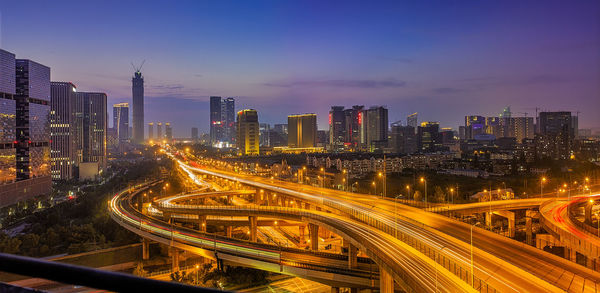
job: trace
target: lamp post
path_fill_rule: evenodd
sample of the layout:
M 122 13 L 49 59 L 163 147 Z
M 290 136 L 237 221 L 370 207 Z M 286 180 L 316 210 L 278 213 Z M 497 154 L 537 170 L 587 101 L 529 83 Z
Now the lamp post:
M 410 185 L 406 185 L 407 193 L 407 199 L 410 199 L 411 197 L 410 189 Z
M 374 195 L 378 195 L 377 194 L 376 184 L 375 181 L 372 181 L 372 185 L 374 189 Z
M 343 173 L 345 176 L 345 178 L 343 178 L 344 186 L 345 191 L 348 191 L 348 173 L 346 169 L 343 169 Z
M 546 181 L 547 181 L 546 177 L 542 177 L 541 180 L 540 184 L 540 188 L 541 192 L 540 193 L 540 197 L 543 197 L 543 186 Z
M 421 177 L 420 180 L 420 182 L 424 184 L 425 201 L 425 204 L 427 204 L 427 180 L 423 177 Z
M 382 172 L 378 172 L 378 176 L 382 181 L 382 185 L 383 189 L 381 194 L 380 194 L 383 198 L 384 196 L 384 194 L 383 194 L 385 190 L 385 184 Z
M 324 169 L 325 168 L 321 167 L 320 170 L 322 173 L 321 188 L 324 188 L 324 184 L 325 176 L 324 178 L 325 174 Z
M 398 228 L 397 217 L 397 203 L 398 197 L 399 197 L 403 196 L 400 194 L 395 197 L 394 206 L 395 225 L 395 238 L 398 238 L 397 232 L 398 232 L 397 226 Z

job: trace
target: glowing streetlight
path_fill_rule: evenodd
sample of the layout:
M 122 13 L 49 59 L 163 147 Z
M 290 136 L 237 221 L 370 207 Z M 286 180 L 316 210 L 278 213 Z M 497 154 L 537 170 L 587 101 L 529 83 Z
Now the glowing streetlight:
M 424 184 L 425 201 L 426 205 L 427 203 L 427 180 L 423 177 L 421 177 L 420 180 L 420 182 Z

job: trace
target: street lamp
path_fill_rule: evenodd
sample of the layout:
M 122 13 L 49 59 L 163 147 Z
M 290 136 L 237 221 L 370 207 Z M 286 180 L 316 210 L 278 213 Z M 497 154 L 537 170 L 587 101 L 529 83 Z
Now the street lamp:
M 345 182 L 344 189 L 345 187 L 345 191 L 348 191 L 348 173 L 346 169 L 343 169 L 343 173 L 345 176 L 344 180 L 342 181 Z
M 324 184 L 325 176 L 324 168 L 322 167 L 321 166 L 320 170 L 322 173 L 322 177 L 321 184 L 322 182 L 321 186 L 322 184 L 321 188 L 324 188 Z
M 378 177 L 382 180 L 382 184 L 384 191 L 385 189 L 385 185 L 383 181 L 384 179 L 383 180 L 383 176 L 382 172 L 378 172 Z M 382 196 L 383 198 L 383 189 L 381 194 Z
M 450 190 L 450 196 L 453 204 L 453 199 L 454 195 L 453 197 L 454 188 L 451 187 Z M 451 200 L 447 201 L 450 202 L 450 201 Z
M 394 205 L 395 227 L 395 238 L 398 238 L 397 231 L 398 233 L 397 213 L 397 203 L 398 197 L 399 197 L 403 196 L 400 194 L 395 197 Z
M 540 193 L 540 197 L 543 197 L 543 186 L 546 181 L 547 181 L 546 177 L 542 177 L 541 179 L 540 186 L 541 191 Z
M 427 180 L 423 177 L 421 177 L 420 180 L 420 182 L 424 184 L 425 201 L 425 204 L 427 204 Z
M 407 199 L 410 199 L 411 198 L 410 187 L 409 185 L 406 185 L 407 193 Z
M 478 224 L 480 223 L 478 222 L 472 225 L 471 224 L 470 235 L 470 247 L 471 265 L 471 284 L 474 288 L 474 267 L 473 248 L 473 227 Z
M 375 180 L 374 182 L 373 180 L 372 185 L 374 188 L 374 195 L 378 195 L 375 193 L 377 192 Z

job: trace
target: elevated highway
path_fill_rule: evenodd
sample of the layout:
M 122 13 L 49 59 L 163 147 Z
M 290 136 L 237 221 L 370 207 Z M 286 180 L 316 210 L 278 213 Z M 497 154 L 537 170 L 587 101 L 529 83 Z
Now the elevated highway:
M 215 259 L 223 259 L 231 262 L 310 279 L 335 286 L 346 286 L 370 288 L 377 287 L 372 272 L 347 268 L 348 261 L 346 256 L 318 252 L 278 248 L 278 247 L 211 235 L 180 227 L 175 227 L 161 220 L 146 216 L 135 210 L 131 204 L 130 195 L 126 190 L 116 195 L 109 203 L 111 217 L 127 229 L 145 238 Z M 336 219 L 325 213 L 295 213 L 289 210 L 277 212 L 247 209 L 241 213 L 282 217 L 316 222 L 334 229 L 341 226 L 356 225 L 354 232 L 358 240 L 351 238 L 354 244 L 368 251 L 366 245 L 392 248 L 392 253 L 400 253 L 395 258 L 399 263 L 385 263 L 384 269 L 395 268 L 390 272 L 396 281 L 406 280 L 404 285 L 416 291 L 438 291 L 444 292 L 473 291 L 471 287 L 451 273 L 440 268 L 430 259 L 398 241 L 393 241 L 384 234 L 372 234 L 366 226 L 358 222 L 349 222 L 345 219 Z M 242 210 L 231 207 L 228 214 L 238 215 Z M 221 214 L 228 209 L 221 207 Z M 172 212 L 184 212 L 176 210 L 168 210 Z M 371 237 L 368 241 L 364 237 Z M 200 207 L 195 205 L 195 209 Z
M 436 255 L 426 251 L 439 251 L 444 247 L 442 254 L 456 265 L 466 268 L 470 268 L 470 246 L 471 226 L 446 217 L 403 205 L 397 204 L 392 201 L 373 196 L 345 192 L 297 184 L 221 170 L 191 167 L 179 161 L 184 168 L 198 173 L 227 179 L 258 188 L 296 198 L 303 201 L 340 210 L 354 219 L 397 237 L 424 252 L 433 259 Z M 561 258 L 526 245 L 481 229 L 475 228 L 472 233 L 474 249 L 475 276 L 484 281 L 492 287 L 504 292 L 547 292 L 551 291 L 596 292 L 596 285 L 600 280 L 600 274 L 579 265 L 574 264 Z

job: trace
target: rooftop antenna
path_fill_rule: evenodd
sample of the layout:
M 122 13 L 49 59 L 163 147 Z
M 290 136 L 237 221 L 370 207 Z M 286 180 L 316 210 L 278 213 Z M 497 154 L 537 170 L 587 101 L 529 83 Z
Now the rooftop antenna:
M 145 62 L 145 58 L 140 65 L 139 67 L 136 67 L 132 61 L 131 64 L 134 70 L 134 72 L 140 72 Z

